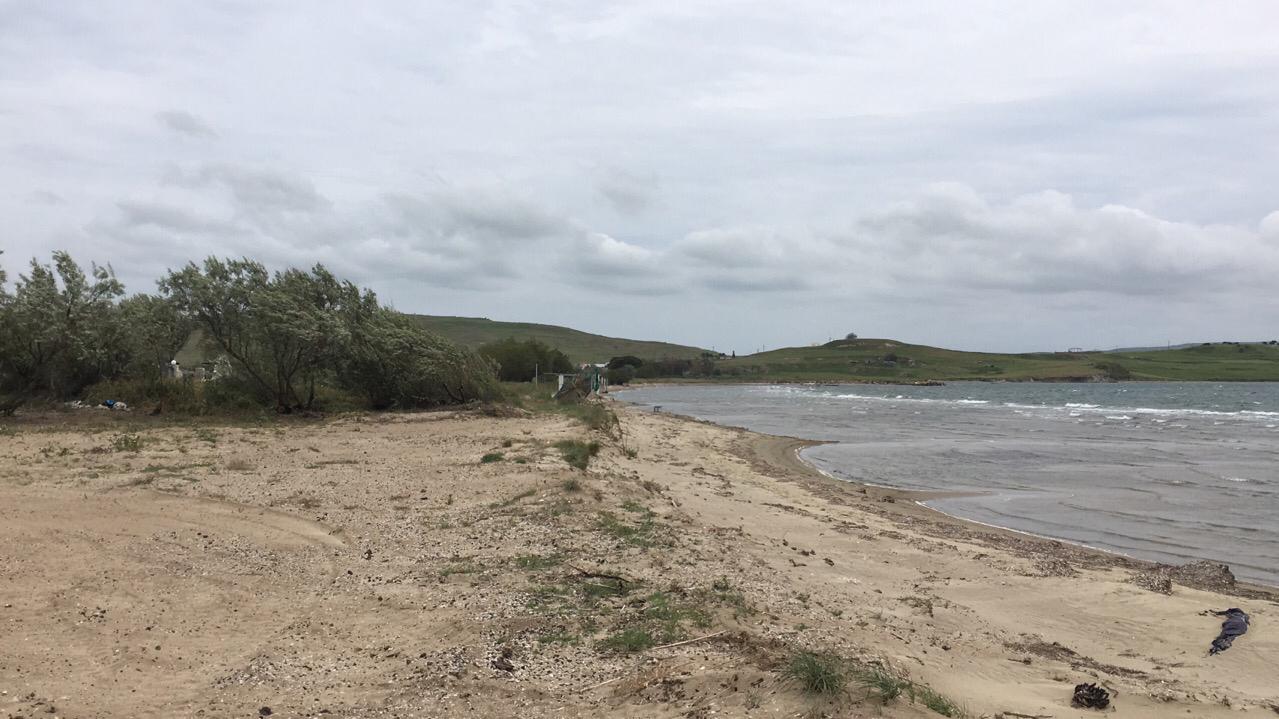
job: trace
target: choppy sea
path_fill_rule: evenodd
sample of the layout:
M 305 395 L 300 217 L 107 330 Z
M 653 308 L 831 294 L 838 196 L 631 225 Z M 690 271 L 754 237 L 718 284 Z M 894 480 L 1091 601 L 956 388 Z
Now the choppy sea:
M 875 385 L 671 385 L 636 388 L 617 394 L 621 400 L 760 432 L 833 442 L 803 450 L 803 458 L 835 478 L 906 489 L 974 492 L 969 496 L 931 501 L 927 505 L 955 516 L 1065 540 L 1141 558 L 1176 563 L 1203 558 L 1226 562 L 1238 577 L 1279 587 L 1279 383 L 1127 383 L 1079 384 L 955 382 L 939 387 Z

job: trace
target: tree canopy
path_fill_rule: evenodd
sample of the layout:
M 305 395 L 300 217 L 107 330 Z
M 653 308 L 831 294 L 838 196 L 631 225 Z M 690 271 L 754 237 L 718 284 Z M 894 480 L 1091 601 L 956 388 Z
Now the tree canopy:
M 0 412 L 11 413 L 34 396 L 62 400 L 78 397 L 96 383 L 126 381 L 137 396 L 161 394 L 165 366 L 196 329 L 203 338 L 206 357 L 217 358 L 226 369 L 215 383 L 219 390 L 204 395 L 236 397 L 284 412 L 314 408 L 322 390 L 345 392 L 373 407 L 424 407 L 490 398 L 496 391 L 494 367 L 474 352 L 460 348 L 424 330 L 399 313 L 380 306 L 374 293 L 337 278 L 322 266 L 273 272 L 253 260 L 212 258 L 171 271 L 159 281 L 159 294 L 124 297 L 124 289 L 108 265 L 84 272 L 66 252 L 54 252 L 51 266 L 34 260 L 8 291 L 0 268 Z

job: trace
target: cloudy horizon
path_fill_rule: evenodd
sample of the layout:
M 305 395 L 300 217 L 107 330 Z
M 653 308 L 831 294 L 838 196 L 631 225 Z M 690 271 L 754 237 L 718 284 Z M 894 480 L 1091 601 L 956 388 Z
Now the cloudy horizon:
M 163 271 L 212 255 L 253 257 L 274 268 L 322 263 L 403 311 L 558 324 L 613 336 L 670 341 L 738 352 L 824 341 L 851 332 L 968 350 L 1023 351 L 1279 338 L 1279 195 L 1279 91 L 1278 8 L 1269 3 L 966 3 L 631 3 L 612 9 L 585 2 L 337 3 L 208 2 L 42 3 L 0 0 L 0 208 L 8 223 L 0 264 L 13 275 L 60 248 L 85 265 L 110 263 L 131 291 L 150 291 Z

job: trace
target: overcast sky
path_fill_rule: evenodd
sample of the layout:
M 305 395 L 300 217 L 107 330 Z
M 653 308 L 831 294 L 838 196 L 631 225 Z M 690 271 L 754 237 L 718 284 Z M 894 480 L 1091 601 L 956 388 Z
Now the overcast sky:
M 1275 2 L 698 2 L 360 2 L 0 0 L 0 261 L 14 275 L 31 256 L 67 248 L 82 262 L 110 263 L 132 291 L 151 291 L 163 270 L 211 255 L 254 257 L 274 267 L 325 264 L 405 311 L 563 324 L 610 335 L 674 341 L 741 353 L 858 333 L 967 349 L 1028 350 L 1279 337 L 1279 11 Z

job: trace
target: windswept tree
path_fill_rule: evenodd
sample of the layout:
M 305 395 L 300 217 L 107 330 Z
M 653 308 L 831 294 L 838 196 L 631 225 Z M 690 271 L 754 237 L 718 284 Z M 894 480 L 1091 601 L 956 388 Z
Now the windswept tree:
M 319 264 L 309 272 L 293 269 L 271 275 L 262 264 L 246 259 L 226 260 L 210 257 L 201 268 L 193 264 L 172 272 L 160 282 L 161 292 L 172 301 L 178 311 L 193 319 L 214 351 L 227 355 L 237 376 L 265 399 L 271 399 L 279 410 L 308 409 L 314 404 L 316 387 L 321 375 L 346 349 L 351 339 L 346 314 L 361 301 L 361 291 L 349 282 L 341 282 Z
M 110 268 L 93 265 L 87 275 L 67 252 L 53 252 L 51 267 L 33 259 L 26 274 L 18 275 L 12 294 L 0 289 L 0 412 L 10 414 L 32 397 L 43 394 L 59 398 L 78 392 L 90 383 L 119 374 L 128 360 L 116 299 L 123 294 L 123 287 Z
M 123 325 L 124 341 L 128 349 L 127 375 L 145 382 L 159 381 L 164 375 L 164 368 L 185 344 L 196 325 L 187 315 L 179 311 L 174 302 L 154 295 L 136 294 L 121 301 L 119 307 L 120 319 Z
M 477 353 L 456 345 L 424 330 L 409 317 L 377 306 L 375 298 L 370 294 L 366 296 L 360 322 L 353 325 L 351 350 L 337 368 L 340 385 L 362 394 L 374 408 L 420 408 L 493 399 L 498 393 L 495 367 Z
M 494 389 L 492 368 L 478 356 L 430 334 L 399 313 L 380 307 L 374 294 L 339 280 L 320 264 L 308 271 L 292 269 L 272 274 L 261 264 L 247 259 L 227 260 L 208 258 L 200 268 L 192 264 L 165 277 L 159 285 L 179 313 L 188 316 L 202 332 L 213 353 L 228 357 L 235 379 L 283 412 L 314 407 L 317 386 L 328 381 L 343 389 L 363 394 L 374 407 L 423 407 L 491 398 Z

